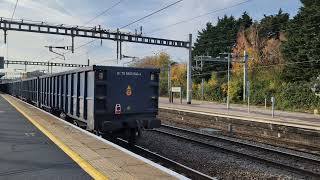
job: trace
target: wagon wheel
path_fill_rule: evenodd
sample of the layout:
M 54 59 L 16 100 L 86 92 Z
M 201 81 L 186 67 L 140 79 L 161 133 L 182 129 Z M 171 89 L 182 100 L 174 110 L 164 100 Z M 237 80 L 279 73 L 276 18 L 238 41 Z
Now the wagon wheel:
M 73 125 L 80 127 L 79 126 L 79 125 L 77 121 L 75 120 L 73 120 Z
M 59 115 L 60 118 L 64 120 L 67 120 L 67 115 L 63 112 L 62 111 Z
M 136 138 L 137 132 L 135 128 L 131 128 L 129 131 L 129 135 L 128 140 L 129 145 L 134 145 L 136 142 Z

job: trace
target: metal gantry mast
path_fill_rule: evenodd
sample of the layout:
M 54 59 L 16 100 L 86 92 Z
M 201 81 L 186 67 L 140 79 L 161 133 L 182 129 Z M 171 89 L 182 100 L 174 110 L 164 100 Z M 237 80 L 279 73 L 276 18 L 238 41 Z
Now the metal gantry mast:
M 27 67 L 28 65 L 37 66 L 47 66 L 48 68 L 48 72 L 49 74 L 49 69 L 51 66 L 51 74 L 52 72 L 52 68 L 53 66 L 68 67 L 85 67 L 89 66 L 89 61 L 87 65 L 81 64 L 63 63 L 48 62 L 32 61 L 25 61 L 7 60 L 3 60 L 3 57 L 0 57 L 0 69 L 2 69 L 6 63 L 7 67 L 8 67 L 9 64 L 16 65 L 23 65 L 25 66 L 24 70 L 25 72 L 27 71 Z
M 97 39 L 104 40 L 112 40 L 117 42 L 117 57 L 119 52 L 119 42 L 120 44 L 120 53 L 121 51 L 121 42 L 127 42 L 145 44 L 165 46 L 183 48 L 187 48 L 189 56 L 187 72 L 187 103 L 191 105 L 192 83 L 191 75 L 192 63 L 192 34 L 189 34 L 189 41 L 182 41 L 169 39 L 144 36 L 142 34 L 121 32 L 118 29 L 117 31 L 104 29 L 100 26 L 96 27 L 89 27 L 73 26 L 61 24 L 57 25 L 50 24 L 43 22 L 38 22 L 22 20 L 15 20 L 4 18 L 0 18 L 0 27 L 4 32 L 4 42 L 7 43 L 7 31 L 31 32 L 35 33 L 50 34 L 67 36 L 71 36 L 72 42 L 71 46 L 72 48 L 72 54 L 74 51 L 74 37 L 81 37 Z
M 51 34 L 69 36 L 73 39 L 76 37 L 80 37 L 110 40 L 117 41 L 138 43 L 156 45 L 187 48 L 190 48 L 191 44 L 189 41 L 183 41 L 167 39 L 151 37 L 143 36 L 139 34 L 135 34 L 122 32 L 118 31 L 107 30 L 100 27 L 90 27 L 70 26 L 62 24 L 60 25 L 51 25 L 43 22 L 39 23 L 32 22 L 23 20 L 12 20 L 4 18 L 0 18 L 0 29 L 4 30 L 4 41 L 6 44 L 7 31 L 33 32 L 34 33 Z M 75 43 L 72 43 L 73 48 Z
M 4 60 L 4 65 L 5 63 L 8 67 L 9 64 L 28 65 L 45 66 L 53 66 L 70 67 L 86 67 L 89 65 L 80 64 L 64 63 L 47 62 L 43 62 L 29 61 L 22 61 L 8 60 Z

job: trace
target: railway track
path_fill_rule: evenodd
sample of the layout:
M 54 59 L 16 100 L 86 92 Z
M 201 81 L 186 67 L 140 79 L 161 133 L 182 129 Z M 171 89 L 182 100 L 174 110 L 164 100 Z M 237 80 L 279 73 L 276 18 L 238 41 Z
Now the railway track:
M 156 132 L 195 143 L 208 147 L 220 150 L 224 152 L 232 153 L 252 160 L 262 162 L 269 165 L 294 173 L 307 176 L 312 178 L 320 179 L 320 158 L 313 155 L 309 156 L 303 155 L 296 153 L 281 150 L 274 148 L 266 147 L 237 140 L 219 136 L 209 135 L 194 131 L 176 127 L 167 125 L 163 125 L 160 129 L 151 130 Z
M 146 158 L 173 170 L 188 177 L 188 178 L 200 180 L 216 180 L 217 178 L 209 176 L 205 174 L 193 169 L 175 161 L 163 156 L 144 148 L 137 145 L 130 145 L 127 141 L 120 138 L 116 138 L 118 139 L 112 139 L 113 142 L 129 150 Z

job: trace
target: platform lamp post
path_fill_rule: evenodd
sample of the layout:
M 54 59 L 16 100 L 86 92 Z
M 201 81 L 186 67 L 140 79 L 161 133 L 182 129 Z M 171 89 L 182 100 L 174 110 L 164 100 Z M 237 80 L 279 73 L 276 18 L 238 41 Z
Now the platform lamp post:
M 176 65 L 174 64 L 178 64 L 176 62 L 172 62 L 168 64 L 168 91 L 169 99 L 169 103 L 171 103 L 171 98 L 172 100 L 171 95 L 171 66 Z
M 320 82 L 320 76 L 317 77 L 318 82 L 314 84 L 312 88 L 310 89 L 315 93 L 315 97 L 316 95 L 319 99 L 320 97 L 320 85 L 319 80 Z M 319 114 L 319 109 L 317 108 L 319 108 L 318 106 L 315 110 L 314 108 L 314 114 Z
M 249 57 L 246 51 L 244 51 L 244 58 L 243 73 L 244 71 L 243 75 L 244 73 L 243 78 L 244 78 L 243 81 L 244 85 L 243 83 L 243 101 L 245 102 L 247 100 L 248 90 L 247 92 L 248 76 L 248 71 L 247 73 L 248 65 L 248 57 Z
M 192 94 L 192 34 L 189 34 L 189 44 L 190 44 L 188 49 L 189 53 L 189 57 L 187 65 L 187 104 L 191 104 Z
M 233 54 L 229 53 L 221 53 L 219 54 L 227 55 L 228 66 L 227 75 L 228 76 L 227 79 L 228 79 L 227 86 L 228 86 L 227 93 L 227 109 L 231 108 L 230 107 L 230 72 L 231 56 Z
M 230 65 L 231 61 L 230 63 L 231 59 L 231 56 L 230 58 L 231 54 L 229 52 L 228 55 L 228 74 L 227 72 L 228 76 L 228 81 L 227 85 L 228 83 L 227 96 L 227 109 L 231 108 L 230 107 Z
M 47 71 L 49 75 L 50 73 L 50 60 L 46 63 L 48 63 Z M 52 72 L 52 65 L 51 67 L 51 74 Z

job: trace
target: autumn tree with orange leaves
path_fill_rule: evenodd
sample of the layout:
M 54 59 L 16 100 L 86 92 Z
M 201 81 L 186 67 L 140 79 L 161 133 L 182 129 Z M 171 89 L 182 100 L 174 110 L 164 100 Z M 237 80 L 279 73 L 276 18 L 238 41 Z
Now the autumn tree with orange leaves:
M 208 23 L 205 29 L 199 31 L 193 52 L 194 56 L 201 55 L 209 55 L 213 57 L 219 56 L 219 53 L 229 52 L 233 53 L 230 88 L 230 98 L 233 103 L 243 103 L 243 52 L 245 51 L 249 54 L 248 69 L 248 76 L 250 84 L 250 102 L 257 105 L 263 105 L 266 97 L 269 102 L 271 96 L 276 97 L 277 101 L 276 107 L 279 109 L 288 110 L 311 111 L 316 107 L 320 107 L 320 100 L 314 96 L 310 89 L 312 80 L 320 72 L 317 58 L 312 59 L 316 62 L 300 64 L 289 64 L 318 56 L 317 43 L 316 38 L 310 38 L 316 36 L 320 33 L 316 28 L 312 14 L 317 14 L 319 9 L 320 5 L 317 1 L 307 0 L 302 1 L 303 6 L 293 20 L 289 20 L 289 14 L 284 12 L 280 9 L 278 13 L 274 15 L 266 15 L 259 21 L 253 22 L 249 15 L 245 13 L 238 19 L 226 16 L 219 18 L 216 25 Z M 200 82 L 201 78 L 205 78 L 204 89 L 204 100 L 223 102 L 226 100 L 227 80 L 227 67 L 223 63 L 218 63 L 205 66 L 204 71 L 195 71 L 193 87 L 193 97 L 199 99 L 201 90 Z M 302 15 L 308 20 L 309 31 L 302 31 L 298 28 L 303 26 Z M 300 48 L 297 46 L 304 46 L 304 44 L 309 44 L 309 46 Z M 299 44 L 298 41 L 304 42 Z M 307 42 L 304 40 L 309 38 Z
M 167 96 L 168 94 L 168 65 L 172 63 L 173 62 L 170 57 L 167 53 L 162 52 L 158 54 L 153 56 L 148 56 L 143 58 L 137 62 L 136 62 L 132 65 L 133 67 L 148 68 L 158 68 L 161 70 L 160 77 L 160 95 L 163 96 Z M 177 63 L 171 67 L 171 80 L 172 86 L 177 86 L 181 87 L 185 92 L 186 86 L 186 64 L 179 64 Z

